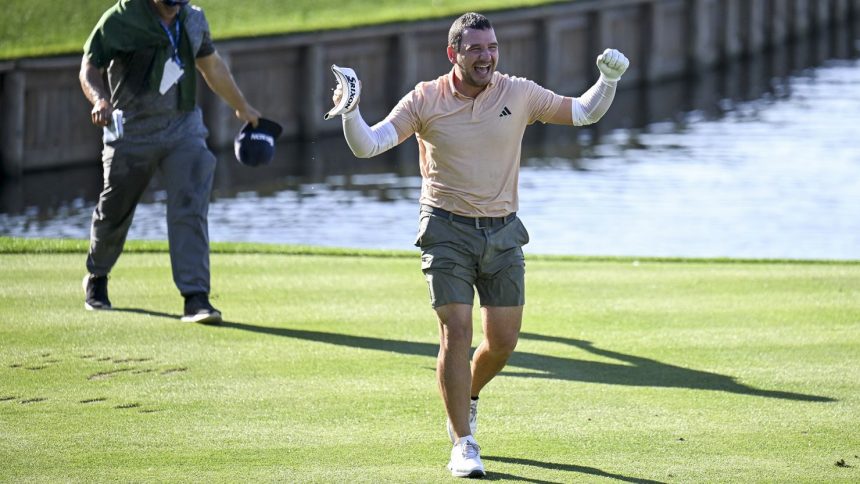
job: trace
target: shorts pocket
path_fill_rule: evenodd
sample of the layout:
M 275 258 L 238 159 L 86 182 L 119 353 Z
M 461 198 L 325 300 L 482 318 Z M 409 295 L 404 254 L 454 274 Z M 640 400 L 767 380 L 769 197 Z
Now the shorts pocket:
M 419 228 L 414 245 L 421 248 L 452 240 L 453 235 L 450 230 L 450 222 L 444 219 L 439 218 L 430 214 L 422 213 L 419 222 Z
M 522 222 L 518 217 L 516 221 L 519 225 L 518 230 L 518 237 L 519 245 L 522 246 L 528 244 L 530 240 L 530 236 L 526 228 Z
M 500 253 L 519 248 L 525 245 L 529 242 L 529 235 L 523 223 L 517 218 L 505 226 L 491 237 L 491 246 L 493 250 Z
M 422 213 L 419 219 L 419 225 L 418 232 L 414 244 L 417 248 L 427 244 L 424 243 L 425 236 L 427 232 L 430 220 L 432 218 L 430 214 Z

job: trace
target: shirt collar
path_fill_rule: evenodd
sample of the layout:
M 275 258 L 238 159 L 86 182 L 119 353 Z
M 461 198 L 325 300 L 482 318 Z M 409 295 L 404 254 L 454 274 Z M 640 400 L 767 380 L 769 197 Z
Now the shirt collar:
M 455 68 L 453 66 L 447 77 L 447 83 L 450 90 L 456 98 L 465 99 L 475 99 L 465 95 L 457 90 L 455 86 L 453 81 L 454 77 L 454 72 Z M 495 87 L 496 82 L 499 75 L 498 71 L 494 71 L 491 79 L 486 88 L 480 92 L 484 92 Z

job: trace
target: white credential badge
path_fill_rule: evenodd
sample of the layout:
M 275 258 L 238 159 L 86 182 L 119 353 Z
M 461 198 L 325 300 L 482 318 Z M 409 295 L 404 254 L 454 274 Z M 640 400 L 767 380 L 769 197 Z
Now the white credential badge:
M 160 94 L 164 95 L 171 87 L 179 81 L 184 74 L 184 70 L 178 65 L 174 59 L 168 58 L 165 64 L 159 90 Z

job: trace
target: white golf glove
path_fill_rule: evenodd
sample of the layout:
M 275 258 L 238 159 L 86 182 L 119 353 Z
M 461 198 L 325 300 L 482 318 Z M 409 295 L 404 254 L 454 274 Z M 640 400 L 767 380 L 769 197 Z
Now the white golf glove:
M 333 94 L 333 99 L 335 105 L 323 118 L 327 120 L 335 116 L 345 114 L 353 111 L 358 105 L 361 89 L 361 83 L 358 79 L 354 69 L 332 65 L 331 69 L 338 83 L 338 85 Z
M 620 51 L 613 49 L 606 49 L 603 53 L 598 56 L 596 62 L 598 68 L 603 76 L 609 81 L 617 81 L 622 76 L 629 66 L 629 61 Z

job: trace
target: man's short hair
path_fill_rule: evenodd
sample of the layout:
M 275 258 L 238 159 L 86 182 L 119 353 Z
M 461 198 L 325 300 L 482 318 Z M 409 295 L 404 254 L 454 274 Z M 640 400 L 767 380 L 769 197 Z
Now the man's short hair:
M 452 47 L 458 52 L 460 51 L 463 32 L 467 29 L 486 30 L 493 29 L 489 19 L 482 15 L 474 12 L 470 12 L 464 14 L 454 21 L 449 31 L 448 38 L 448 45 Z

